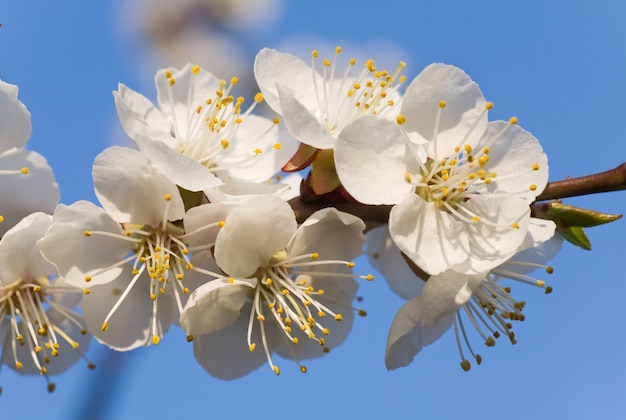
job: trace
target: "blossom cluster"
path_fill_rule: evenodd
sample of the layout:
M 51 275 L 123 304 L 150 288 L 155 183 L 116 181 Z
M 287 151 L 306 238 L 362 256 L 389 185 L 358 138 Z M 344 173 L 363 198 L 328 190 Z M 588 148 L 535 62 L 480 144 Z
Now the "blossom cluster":
M 467 319 L 488 347 L 502 334 L 515 343 L 512 321 L 523 320 L 523 302 L 516 301 L 500 280 L 511 279 L 552 290 L 529 273 L 538 268 L 553 270 L 545 264 L 561 247 L 553 222 L 531 217 L 529 206 L 547 185 L 548 162 L 537 139 L 517 125 L 517 120 L 488 121 L 493 104 L 485 100 L 477 84 L 459 68 L 443 64 L 428 65 L 403 91 L 405 62 L 392 71 L 378 69 L 372 59 L 360 64 L 350 58 L 346 70 L 339 68 L 340 46 L 330 60 L 313 51 L 310 65 L 295 56 L 266 48 L 258 53 L 253 69 L 260 91 L 249 106 L 233 94 L 239 79 L 222 80 L 196 65 L 159 70 L 155 75 L 156 103 L 121 83 L 113 94 L 119 121 L 135 147 L 110 146 L 95 158 L 92 175 L 98 204 L 85 201 L 58 205 L 58 189 L 44 158 L 23 149 L 30 131 L 30 117 L 13 86 L 2 84 L 0 127 L 0 175 L 10 178 L 0 212 L 4 220 L 0 248 L 0 332 L 3 336 L 3 362 L 22 371 L 48 374 L 63 370 L 82 357 L 90 334 L 99 342 L 120 352 L 160 343 L 172 324 L 181 327 L 193 343 L 195 359 L 211 376 L 234 380 L 263 365 L 280 374 L 275 355 L 292 360 L 306 373 L 305 360 L 322 356 L 346 340 L 356 316 L 366 312 L 353 306 L 359 280 L 373 280 L 373 275 L 355 272 L 354 259 L 365 252 L 397 293 L 407 300 L 390 327 L 385 362 L 389 370 L 409 364 L 415 355 L 453 326 L 457 338 L 463 370 L 470 367 L 467 351 L 478 364 L 482 358 L 471 346 L 463 319 Z M 391 206 L 388 222 L 375 229 L 355 215 L 336 209 L 346 204 Z M 318 207 L 307 218 L 292 209 L 294 200 Z M 269 118 L 254 111 L 264 101 L 275 114 Z M 80 305 L 79 314 L 68 309 Z

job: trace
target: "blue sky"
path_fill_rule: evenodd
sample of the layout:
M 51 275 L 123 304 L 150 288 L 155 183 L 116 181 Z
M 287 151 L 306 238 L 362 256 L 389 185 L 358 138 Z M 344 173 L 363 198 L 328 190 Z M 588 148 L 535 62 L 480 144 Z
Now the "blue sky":
M 552 263 L 556 270 L 549 280 L 555 291 L 548 296 L 533 288 L 515 287 L 515 297 L 527 300 L 525 323 L 516 327 L 517 346 L 502 342 L 482 352 L 484 363 L 467 373 L 461 370 L 452 333 L 425 349 L 410 367 L 387 373 L 383 361 L 386 336 L 391 320 L 403 302 L 389 291 L 382 279 L 361 286 L 362 306 L 370 315 L 359 319 L 346 343 L 324 358 L 310 363 L 307 375 L 283 361 L 280 378 L 264 367 L 239 380 L 227 382 L 212 379 L 197 365 L 182 332 L 170 332 L 158 346 L 120 355 L 94 346 L 86 353 L 99 367 L 91 372 L 82 363 L 56 378 L 57 390 L 48 395 L 42 378 L 20 376 L 5 367 L 0 374 L 0 417 L 5 418 L 93 419 L 178 418 L 195 415 L 212 418 L 261 418 L 292 416 L 300 419 L 327 418 L 478 418 L 495 415 L 504 418 L 616 418 L 626 411 L 626 332 L 622 325 L 622 296 L 626 296 L 626 275 L 624 271 L 626 221 L 589 230 L 594 249 L 590 253 L 567 245 Z M 305 52 L 340 45 L 371 57 L 406 61 L 409 79 L 431 62 L 446 62 L 463 68 L 481 87 L 487 99 L 495 103 L 490 119 L 505 119 L 512 115 L 541 141 L 549 159 L 552 180 L 607 170 L 626 160 L 626 142 L 623 129 L 626 112 L 626 4 L 619 1 L 531 1 L 512 3 L 497 1 L 402 1 L 390 2 L 318 0 L 314 2 L 288 2 L 264 30 L 237 32 L 236 37 L 251 55 L 264 46 Z M 46 156 L 60 184 L 63 202 L 68 204 L 80 199 L 95 200 L 90 178 L 93 158 L 118 138 L 120 131 L 111 94 L 121 81 L 153 98 L 152 77 L 157 68 L 142 61 L 141 43 L 132 41 L 120 30 L 118 2 L 61 2 L 7 2 L 0 10 L 0 78 L 20 87 L 19 97 L 32 113 L 33 133 L 28 147 Z M 566 200 L 570 203 L 612 213 L 626 212 L 626 192 Z M 366 261 L 359 261 L 362 272 L 370 271 Z

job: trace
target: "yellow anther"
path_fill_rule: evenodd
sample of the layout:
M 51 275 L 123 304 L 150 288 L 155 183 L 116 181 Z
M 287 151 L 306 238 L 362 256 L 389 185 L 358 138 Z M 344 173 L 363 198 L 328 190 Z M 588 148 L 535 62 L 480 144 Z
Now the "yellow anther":
M 160 342 L 160 337 L 156 335 L 153 335 L 152 340 L 152 344 L 154 345 L 158 345 Z
M 250 352 L 254 352 L 256 347 L 256 343 L 251 343 L 249 346 L 249 350 Z
M 267 278 L 266 281 L 266 283 L 267 287 L 271 287 L 273 283 L 273 280 L 271 278 Z
M 195 65 L 191 68 L 191 72 L 195 75 L 199 74 L 200 70 L 201 69 L 199 65 Z
M 336 314 L 335 316 L 335 320 L 340 321 L 343 319 L 342 315 L 340 314 Z
M 104 321 L 101 327 L 102 332 L 103 331 L 107 331 L 108 329 L 108 322 Z
M 406 174 L 405 172 L 405 180 L 407 183 L 411 183 L 411 174 L 407 172 Z
M 265 319 L 266 318 L 262 315 L 259 315 L 255 318 L 259 321 L 264 321 Z
M 352 58 L 350 58 L 349 63 L 350 66 L 352 66 L 356 64 L 356 59 Z
M 279 117 L 275 117 L 273 120 L 273 123 L 277 125 L 280 124 L 280 120 L 281 121 Z
M 255 102 L 259 103 L 263 101 L 263 94 L 259 92 L 259 93 L 256 94 L 254 98 Z
M 302 365 L 301 367 L 300 365 L 300 371 L 303 373 L 307 373 L 307 369 L 306 367 Z
M 515 125 L 519 122 L 518 121 L 517 117 L 511 117 L 509 120 L 510 124 Z
M 33 291 L 35 292 L 39 292 L 41 290 L 41 286 L 40 285 L 36 285 L 33 287 Z
M 487 102 L 485 105 L 485 109 L 490 110 L 493 108 L 493 103 L 491 102 Z
M 15 365 L 17 370 L 21 370 L 23 368 L 23 364 L 22 363 L 18 361 Z
M 253 150 L 254 154 L 258 155 L 262 154 L 262 150 L 258 148 L 257 148 Z
M 156 300 L 157 297 L 156 294 L 152 293 L 150 295 L 151 300 L 154 300 L 152 301 Z
M 357 313 L 359 316 L 363 317 L 367 316 L 367 312 L 364 310 L 358 310 Z
M 222 139 L 220 142 L 221 145 L 223 149 L 227 149 L 229 146 L 229 141 L 226 139 Z
M 441 100 L 438 105 L 440 109 L 441 108 L 445 108 L 446 104 L 446 101 L 445 100 Z
M 511 227 L 513 227 L 515 229 L 519 229 L 520 227 L 518 223 L 512 223 Z
M 176 82 L 175 78 L 171 77 L 170 79 L 169 77 L 169 84 L 170 86 L 174 86 Z
M 292 343 L 295 345 L 298 344 L 299 340 L 297 337 L 293 337 L 292 339 Z
M 534 184 L 531 184 L 529 187 L 529 188 L 531 191 L 535 191 L 537 188 L 538 187 Z
M 463 360 L 460 364 L 463 370 L 467 372 L 468 371 L 471 369 L 471 365 L 469 361 L 467 360 Z
M 223 228 L 225 225 L 225 221 L 219 221 L 217 224 L 217 225 L 219 228 Z
M 326 59 L 323 60 L 323 65 L 327 67 L 331 66 L 331 64 L 330 60 Z
M 545 286 L 545 282 L 541 280 L 537 280 L 536 283 L 536 285 L 540 287 L 544 287 Z
M 319 259 L 319 254 L 315 252 L 316 253 L 312 253 L 310 256 L 311 259 L 315 260 Z
M 554 268 L 550 266 L 546 267 L 545 271 L 549 274 L 553 274 L 554 270 Z
M 184 294 L 188 294 L 189 293 L 189 289 L 187 287 L 183 287 L 182 291 Z
M 172 76 L 172 72 L 169 70 L 168 69 L 165 73 L 165 77 L 168 79 L 170 79 Z
M 88 275 L 86 275 L 84 279 L 87 283 L 88 282 L 91 281 L 92 277 Z
M 230 81 L 231 84 L 234 85 L 238 84 L 239 82 L 239 81 L 238 77 L 232 77 Z
M 164 196 L 164 200 L 166 201 L 170 201 L 172 197 L 170 194 L 165 194 Z
M 313 58 L 317 58 L 319 54 L 317 50 L 312 50 L 312 52 L 311 53 Z
M 91 290 L 87 288 L 86 287 L 83 291 L 84 294 L 87 295 L 91 293 Z
M 92 235 L 91 231 L 87 230 L 84 231 L 84 236 L 89 237 Z
M 276 150 L 281 150 L 282 148 L 282 144 L 280 143 L 275 143 L 271 146 Z
M 406 117 L 403 115 L 398 115 L 396 119 L 396 121 L 398 125 L 402 125 L 402 124 L 406 123 Z
M 273 368 L 274 371 L 277 376 L 280 375 L 280 368 L 279 370 L 278 366 L 274 365 Z
M 534 163 L 532 166 L 532 170 L 539 170 L 540 167 L 538 163 Z
M 23 167 L 22 169 L 21 167 L 21 173 L 24 174 L 24 175 L 29 173 L 29 169 L 27 167 Z
M 289 290 L 285 288 L 283 289 L 281 290 L 283 291 L 281 291 L 283 295 L 287 295 L 289 294 Z
M 353 268 L 355 267 L 355 263 L 353 262 L 348 262 L 347 265 L 348 268 Z
M 375 277 L 371 274 L 367 274 L 365 277 L 365 280 L 370 281 L 372 281 L 374 278 Z
M 0 222 L 1 224 L 4 220 L 4 218 L 1 214 L 0 216 Z
M 337 46 L 335 49 L 335 53 L 338 54 L 340 54 L 342 52 L 342 48 L 341 46 Z
M 480 221 L 480 217 L 476 215 L 472 217 L 472 222 L 476 222 Z
M 318 289 L 317 294 L 320 295 L 324 295 L 325 291 L 324 289 Z
M 36 346 L 34 349 L 36 353 L 38 353 L 42 351 L 43 350 L 42 346 Z

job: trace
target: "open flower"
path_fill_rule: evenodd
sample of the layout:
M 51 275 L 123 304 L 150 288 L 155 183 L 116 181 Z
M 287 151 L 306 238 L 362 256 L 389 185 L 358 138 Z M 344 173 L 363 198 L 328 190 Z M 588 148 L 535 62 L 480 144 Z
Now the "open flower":
M 330 208 L 316 212 L 298 228 L 294 214 L 288 204 L 273 195 L 253 198 L 230 213 L 218 235 L 215 245 L 215 262 L 225 274 L 215 273 L 217 279 L 202 286 L 193 292 L 181 316 L 181 326 L 194 337 L 194 356 L 207 372 L 218 378 L 231 379 L 245 375 L 265 362 L 279 375 L 280 371 L 271 356 L 275 352 L 284 357 L 296 360 L 302 372 L 307 372 L 299 360 L 321 356 L 344 341 L 351 328 L 354 316 L 351 303 L 358 288 L 350 269 L 355 265 L 350 261 L 362 252 L 364 224 L 359 218 Z
M 228 207 L 220 204 L 197 206 L 186 212 L 176 185 L 154 167 L 146 156 L 137 151 L 119 147 L 111 147 L 100 154 L 95 160 L 93 174 L 96 192 L 103 209 L 85 201 L 79 201 L 69 206 L 61 205 L 55 211 L 52 224 L 46 235 L 39 243 L 43 255 L 57 267 L 61 276 L 69 283 L 84 289 L 83 312 L 90 330 L 98 340 L 117 350 L 129 350 L 141 345 L 158 344 L 172 322 L 176 322 L 189 292 L 207 280 L 206 276 L 194 270 L 195 260 L 202 260 L 214 241 L 217 231 Z
M 54 389 L 54 384 L 50 382 L 49 375 L 63 372 L 83 357 L 90 341 L 81 317 L 70 309 L 80 302 L 81 290 L 67 285 L 59 278 L 53 279 L 57 274 L 55 267 L 43 258 L 35 244 L 45 233 L 51 222 L 51 216 L 41 213 L 34 213 L 25 218 L 7 232 L 0 241 L 0 334 L 2 346 L 2 362 L 21 373 L 45 375 L 50 392 Z M 88 362 L 91 369 L 95 366 Z
M 26 108 L 17 98 L 18 90 L 17 86 L 0 81 L 0 194 L 3 198 L 0 202 L 0 236 L 30 213 L 40 211 L 52 213 L 59 199 L 59 191 L 52 172 L 44 157 L 35 152 L 24 149 L 31 132 L 31 117 L 29 112 Z
M 549 275 L 553 272 L 552 268 L 544 264 L 558 252 L 562 243 L 560 236 L 554 234 L 554 224 L 549 221 L 535 221 L 518 253 L 503 264 L 487 272 L 475 274 L 462 274 L 451 270 L 429 277 L 424 286 L 422 293 L 406 302 L 396 314 L 389 332 L 385 360 L 386 367 L 390 370 L 409 365 L 422 348 L 433 343 L 453 326 L 461 360 L 461 367 L 467 371 L 472 365 L 464 353 L 463 348 L 467 349 L 478 365 L 482 360 L 481 355 L 474 351 L 470 343 L 467 327 L 472 326 L 488 348 L 496 344 L 495 340 L 501 336 L 506 336 L 512 344 L 516 343 L 513 327 L 514 322 L 524 320 L 525 316 L 522 312 L 525 302 L 515 300 L 511 294 L 511 288 L 500 284 L 501 280 L 508 279 L 542 288 L 547 295 L 553 289 L 542 280 L 529 276 L 530 272 L 542 267 Z M 545 234 L 549 232 L 553 233 L 548 240 Z
M 181 69 L 159 70 L 154 78 L 158 93 L 158 109 L 145 97 L 122 84 L 113 92 L 119 119 L 127 135 L 136 141 L 139 148 L 176 184 L 191 191 L 199 191 L 222 184 L 221 177 L 232 176 L 250 181 L 263 182 L 278 172 L 283 163 L 295 150 L 295 142 L 280 133 L 275 121 L 251 114 L 256 104 L 264 98 L 258 94 L 253 105 L 242 112 L 243 97 L 236 98 L 230 94 L 231 87 L 239 81 L 232 77 L 230 85 L 197 66 L 189 64 Z
M 517 250 L 524 239 L 530 216 L 529 205 L 547 184 L 547 159 L 537 139 L 516 125 L 517 119 L 487 123 L 487 112 L 493 105 L 485 101 L 479 88 L 463 71 L 453 66 L 434 64 L 425 69 L 409 86 L 403 99 L 402 112 L 395 122 L 365 117 L 343 129 L 335 146 L 335 161 L 338 175 L 346 190 L 357 200 L 366 204 L 395 204 L 390 213 L 389 228 L 392 238 L 403 253 L 428 274 L 439 274 L 449 269 L 467 273 L 484 272 L 510 258 Z

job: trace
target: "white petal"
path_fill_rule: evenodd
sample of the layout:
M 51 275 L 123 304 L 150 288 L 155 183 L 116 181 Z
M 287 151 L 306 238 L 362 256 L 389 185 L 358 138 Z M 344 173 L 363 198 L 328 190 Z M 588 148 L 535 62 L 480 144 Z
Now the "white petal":
M 268 265 L 270 259 L 277 251 L 285 249 L 297 226 L 295 216 L 289 205 L 278 197 L 272 196 L 259 196 L 249 200 L 233 211 L 226 220 L 226 224 L 221 230 L 218 235 L 215 247 L 215 259 L 220 268 L 225 272 L 234 277 L 246 277 L 254 273 L 259 267 Z
M 460 306 L 464 304 L 470 299 L 473 292 L 481 283 L 485 279 L 485 272 L 471 275 L 461 274 L 452 270 L 448 270 L 440 274 L 432 276 L 427 281 L 422 294 L 422 299 L 423 311 L 421 319 L 425 327 L 429 328 L 433 326 L 443 317 L 454 314 Z
M 150 344 L 153 334 L 153 327 L 156 322 L 156 331 L 160 336 L 166 333 L 172 321 L 174 303 L 172 297 L 168 294 L 158 294 L 157 298 L 156 319 L 153 318 L 154 302 L 150 297 L 151 292 L 149 278 L 145 272 L 136 283 L 108 321 L 108 328 L 104 332 L 101 328 L 108 314 L 124 292 L 133 276 L 131 272 L 132 267 L 127 266 L 123 273 L 115 280 L 105 285 L 91 287 L 91 293 L 83 296 L 83 315 L 88 329 L 100 343 L 119 351 L 126 351 Z
M 381 272 L 392 290 L 401 297 L 406 300 L 411 299 L 421 294 L 424 286 L 425 282 L 414 274 L 401 254 L 401 252 L 390 237 L 387 224 L 375 228 L 367 232 L 366 237 L 366 252 L 373 267 L 380 272 Z
M 489 124 L 481 142 L 483 144 L 502 130 L 507 129 L 492 146 L 487 167 L 489 171 L 498 174 L 489 185 L 490 191 L 507 192 L 513 192 L 525 197 L 530 204 L 544 189 L 548 179 L 548 166 L 547 157 L 537 139 L 531 134 L 516 125 L 512 125 L 503 121 L 496 121 Z M 536 189 L 531 190 L 530 185 L 535 185 Z
M 414 189 L 405 179 L 408 163 L 413 157 L 409 154 L 401 132 L 396 123 L 371 116 L 366 116 L 352 123 L 342 130 L 335 145 L 334 157 L 338 175 L 343 185 L 350 194 L 359 201 L 365 204 L 398 204 Z
M 0 81 L 0 154 L 24 147 L 28 140 L 31 133 L 31 115 L 24 105 L 17 99 L 18 90 L 17 86 Z
M 210 203 L 193 207 L 187 212 L 183 221 L 185 231 L 184 240 L 190 247 L 211 245 L 214 244 L 218 233 L 220 229 L 217 225 L 220 221 L 224 221 L 229 213 L 235 206 L 219 203 Z
M 282 84 L 278 83 L 277 88 L 285 125 L 291 134 L 297 139 L 304 143 L 320 149 L 329 149 L 334 147 L 335 142 L 335 138 L 331 136 L 316 116 L 313 110 L 308 108 L 298 100 L 295 92 Z
M 42 213 L 35 213 L 26 217 L 4 235 L 0 243 L 0 283 L 9 284 L 21 279 L 27 280 L 56 275 L 56 267 L 44 259 L 36 245 L 37 241 L 42 238 L 51 224 L 52 216 Z
M 134 243 L 124 240 L 124 232 L 120 225 L 114 220 L 102 209 L 87 201 L 80 201 L 69 206 L 59 205 L 53 216 L 52 223 L 44 238 L 38 241 L 37 245 L 46 259 L 55 264 L 61 276 L 69 283 L 77 287 L 85 287 L 89 285 L 85 280 L 85 275 L 93 276 L 90 284 L 102 284 L 110 281 L 119 275 L 122 269 L 118 267 L 110 267 L 115 263 L 122 260 L 134 247 Z M 85 236 L 85 230 L 107 232 L 120 238 L 100 235 Z
M 118 86 L 118 91 L 113 91 L 114 100 L 119 120 L 125 132 L 130 138 L 135 139 L 138 134 L 143 133 L 145 136 L 153 131 L 160 134 L 169 133 L 171 129 L 171 124 L 155 106 L 144 96 L 136 92 L 121 83 Z
M 398 247 L 417 265 L 429 274 L 439 274 L 452 266 L 461 264 L 468 259 L 469 249 L 469 241 L 462 222 L 457 221 L 452 215 L 440 210 L 435 203 L 427 202 L 415 195 L 410 195 L 401 203 L 392 208 L 389 219 L 389 230 L 392 238 Z
M 96 195 L 107 212 L 118 221 L 136 224 L 147 224 L 153 227 L 157 226 L 165 219 L 171 221 L 182 219 L 185 212 L 183 203 L 176 185 L 153 166 L 147 156 L 138 151 L 127 148 L 114 146 L 106 149 L 96 157 L 93 168 L 93 176 Z M 171 199 L 168 201 L 164 198 L 169 195 Z
M 363 233 L 365 225 L 361 219 L 348 213 L 341 212 L 333 208 L 325 208 L 314 213 L 299 227 L 287 248 L 288 254 L 292 256 L 318 252 L 320 260 L 329 259 L 352 260 L 361 254 L 363 245 L 365 241 Z
M 297 93 L 299 102 L 309 109 L 313 109 L 317 106 L 314 79 L 321 86 L 321 77 L 312 70 L 310 66 L 296 56 L 290 54 L 282 53 L 272 49 L 264 48 L 256 55 L 254 66 L 254 74 L 265 100 L 272 109 L 281 115 L 285 111 L 281 106 L 276 85 L 279 83 L 289 88 Z
M 228 327 L 212 333 L 198 336 L 194 338 L 194 355 L 199 364 L 212 376 L 221 379 L 234 379 L 244 376 L 267 362 L 258 325 L 253 328 L 251 338 L 252 342 L 256 343 L 256 350 L 250 353 L 246 338 L 248 327 L 248 316 L 241 316 L 236 321 Z M 279 338 L 277 332 L 272 323 L 265 323 L 265 335 L 270 351 L 274 349 Z M 249 314 L 252 306 L 248 304 L 242 308 L 242 313 Z
M 436 323 L 428 328 L 423 325 L 423 317 L 424 307 L 422 301 L 422 296 L 417 296 L 404 304 L 400 309 L 394 318 L 388 336 L 385 357 L 385 364 L 388 370 L 392 370 L 410 364 L 414 358 L 421 350 L 424 347 L 431 344 L 441 337 L 452 325 L 453 315 L 444 316 Z
M 187 333 L 196 335 L 213 333 L 234 323 L 241 315 L 241 309 L 247 300 L 247 293 L 255 287 L 255 282 L 234 279 L 232 284 L 224 279 L 216 279 L 209 282 L 200 287 L 191 294 L 181 314 L 180 324 Z
M 60 198 L 59 189 L 51 169 L 44 157 L 34 151 L 22 150 L 0 156 L 0 170 L 8 170 L 19 171 L 25 167 L 29 169 L 27 174 L 0 175 L 0 196 L 4 198 L 0 202 L 0 214 L 4 219 L 0 226 L 0 236 L 30 213 L 41 211 L 47 213 L 52 213 Z
M 437 140 L 430 145 L 429 156 L 438 158 L 449 157 L 455 146 L 462 146 L 468 144 L 473 147 L 477 144 L 486 127 L 487 121 L 487 114 L 482 115 L 486 102 L 477 84 L 471 80 L 467 74 L 460 69 L 454 66 L 437 63 L 428 66 L 414 79 L 408 87 L 402 102 L 401 112 L 407 119 L 405 130 L 416 131 L 429 140 L 433 140 L 436 117 L 441 100 L 446 102 L 445 108 L 441 109 L 441 116 L 437 133 Z M 477 126 L 472 130 L 477 121 Z M 469 132 L 468 138 L 464 139 Z
M 175 184 L 190 191 L 200 191 L 223 184 L 217 177 L 199 162 L 192 158 L 182 154 L 160 141 L 153 140 L 141 134 L 137 134 L 136 139 L 137 144 L 142 153 L 149 158 L 153 166 L 157 167 L 163 173 Z

